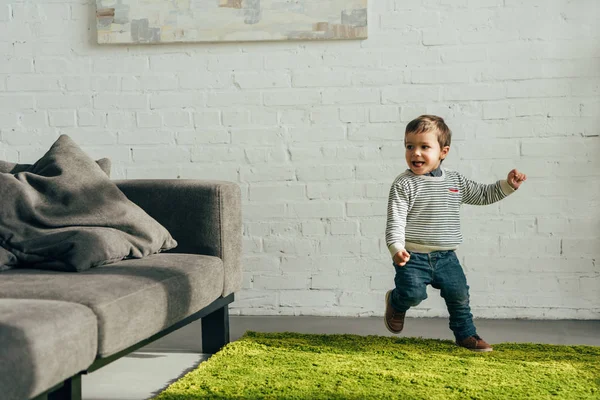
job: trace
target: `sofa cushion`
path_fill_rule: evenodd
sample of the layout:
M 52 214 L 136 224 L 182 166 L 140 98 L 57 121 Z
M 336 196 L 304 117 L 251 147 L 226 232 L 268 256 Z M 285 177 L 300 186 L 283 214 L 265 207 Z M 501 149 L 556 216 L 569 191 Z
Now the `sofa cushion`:
M 26 171 L 15 174 L 0 174 L 0 246 L 13 255 L 11 258 L 0 252 L 0 265 L 12 265 L 16 262 L 18 266 L 34 266 L 38 268 L 68 271 L 79 271 L 120 260 L 127 257 L 138 258 L 175 247 L 177 244 L 166 229 L 125 196 L 90 157 L 85 154 L 67 135 L 61 135 L 46 154 Z
M 92 309 L 98 319 L 98 355 L 105 357 L 127 348 L 198 311 L 218 298 L 222 292 L 224 277 L 222 259 L 210 256 L 182 254 L 157 254 L 140 259 L 126 260 L 74 274 L 32 269 L 12 269 L 0 273 L 0 297 L 64 300 L 81 304 Z
M 19 400 L 31 398 L 48 390 L 57 384 L 87 369 L 95 359 L 97 346 L 97 319 L 93 312 L 87 307 L 77 304 L 58 301 L 6 299 L 0 299 L 0 387 L 2 391 L 1 398 L 5 400 Z

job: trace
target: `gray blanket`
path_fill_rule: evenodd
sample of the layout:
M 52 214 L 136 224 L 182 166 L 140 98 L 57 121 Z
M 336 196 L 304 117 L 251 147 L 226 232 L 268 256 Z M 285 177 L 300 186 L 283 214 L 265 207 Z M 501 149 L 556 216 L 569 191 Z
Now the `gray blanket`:
M 16 173 L 0 173 L 0 266 L 15 266 L 50 269 L 65 271 L 80 271 L 126 258 L 138 258 L 175 247 L 177 244 L 166 229 L 127 198 L 107 176 L 93 159 L 89 158 L 67 135 L 62 135 L 42 158 L 26 170 Z

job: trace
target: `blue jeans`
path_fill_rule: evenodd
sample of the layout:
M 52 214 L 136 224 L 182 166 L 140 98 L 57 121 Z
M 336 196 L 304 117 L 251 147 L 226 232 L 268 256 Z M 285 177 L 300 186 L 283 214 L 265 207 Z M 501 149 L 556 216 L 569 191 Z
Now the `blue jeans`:
M 427 298 L 426 287 L 428 285 L 441 290 L 441 295 L 445 300 L 450 316 L 449 326 L 457 341 L 476 334 L 476 329 L 473 322 L 469 304 L 469 288 L 462 268 L 454 251 L 436 251 L 431 253 L 410 253 L 410 258 L 405 266 L 394 265 L 396 271 L 395 280 L 395 288 L 392 292 L 391 299 L 391 305 L 397 312 L 404 312 L 411 307 L 416 306 Z

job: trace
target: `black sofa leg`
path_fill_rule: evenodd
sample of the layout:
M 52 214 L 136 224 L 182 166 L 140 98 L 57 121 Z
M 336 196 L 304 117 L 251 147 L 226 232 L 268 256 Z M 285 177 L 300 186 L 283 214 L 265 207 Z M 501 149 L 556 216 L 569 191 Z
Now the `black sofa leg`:
M 48 400 L 82 400 L 81 378 L 81 374 L 80 374 L 64 381 L 63 386 L 52 392 L 48 394 Z
M 206 354 L 213 354 L 220 350 L 225 345 L 230 341 L 228 304 L 227 304 L 201 319 L 202 339 L 202 352 Z

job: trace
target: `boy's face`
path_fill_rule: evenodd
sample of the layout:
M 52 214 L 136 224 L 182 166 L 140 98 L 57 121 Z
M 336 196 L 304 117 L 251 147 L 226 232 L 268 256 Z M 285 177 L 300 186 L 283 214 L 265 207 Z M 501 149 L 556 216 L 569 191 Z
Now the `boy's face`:
M 440 164 L 441 160 L 445 159 L 451 147 L 447 146 L 440 148 L 436 131 L 431 131 L 422 133 L 410 133 L 405 135 L 405 155 L 408 166 L 413 173 L 417 175 L 423 175 L 436 169 Z

